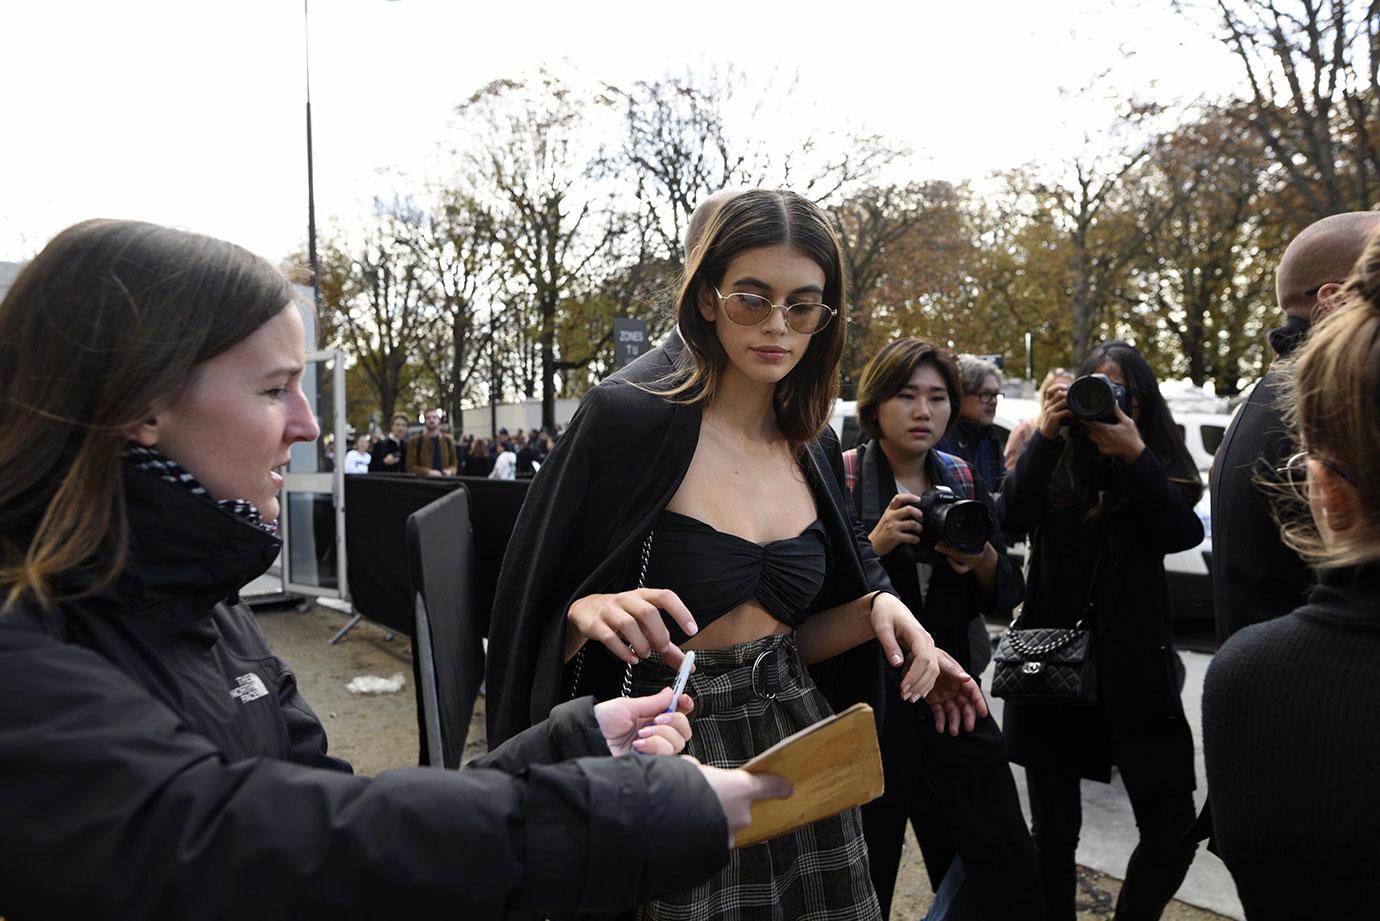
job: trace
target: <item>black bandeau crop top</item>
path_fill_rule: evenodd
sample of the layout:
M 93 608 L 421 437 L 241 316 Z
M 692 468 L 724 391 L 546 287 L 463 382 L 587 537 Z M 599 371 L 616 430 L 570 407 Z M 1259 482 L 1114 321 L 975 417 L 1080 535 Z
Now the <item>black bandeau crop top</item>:
M 823 584 L 827 565 L 828 536 L 821 520 L 816 519 L 798 536 L 761 544 L 717 530 L 700 520 L 666 510 L 657 518 L 645 585 L 674 591 L 690 611 L 700 629 L 754 597 L 773 617 L 794 628 L 800 627 Z M 663 615 L 674 643 L 681 644 L 688 638 L 674 621 Z

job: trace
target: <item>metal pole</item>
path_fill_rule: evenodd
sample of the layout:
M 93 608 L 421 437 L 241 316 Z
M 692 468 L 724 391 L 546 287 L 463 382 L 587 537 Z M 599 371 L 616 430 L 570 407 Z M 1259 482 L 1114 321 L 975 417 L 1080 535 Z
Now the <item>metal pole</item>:
M 490 352 L 491 374 L 490 390 L 491 430 L 491 439 L 496 441 L 498 430 L 496 418 L 496 411 L 498 392 L 498 378 L 496 354 L 495 315 L 494 307 L 491 301 L 490 308 Z
M 306 86 L 306 141 L 307 163 L 309 258 L 314 307 L 319 313 L 320 305 L 319 272 L 316 237 L 316 221 L 315 217 L 312 124 L 310 88 L 309 37 L 309 0 L 304 0 L 304 55 Z

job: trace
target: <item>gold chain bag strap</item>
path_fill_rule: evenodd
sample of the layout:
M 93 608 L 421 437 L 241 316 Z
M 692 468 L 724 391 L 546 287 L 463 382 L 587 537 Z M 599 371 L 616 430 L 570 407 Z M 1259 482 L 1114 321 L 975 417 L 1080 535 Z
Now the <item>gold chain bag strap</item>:
M 573 664 L 573 676 L 569 695 L 569 699 L 574 699 L 578 694 L 588 642 L 577 651 Z M 640 570 L 636 589 L 644 588 L 649 564 L 654 532 L 650 532 L 642 543 L 640 562 Z M 621 685 L 621 697 L 630 697 L 632 685 L 633 665 L 627 663 Z M 629 644 L 629 649 L 634 648 Z

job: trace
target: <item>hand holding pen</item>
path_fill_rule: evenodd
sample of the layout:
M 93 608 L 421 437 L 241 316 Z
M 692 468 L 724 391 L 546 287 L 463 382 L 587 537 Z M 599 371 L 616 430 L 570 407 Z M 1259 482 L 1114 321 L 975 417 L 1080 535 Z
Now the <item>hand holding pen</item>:
M 687 652 L 683 658 L 674 686 L 650 697 L 620 698 L 595 705 L 595 717 L 614 756 L 632 751 L 643 754 L 676 754 L 683 750 L 691 734 L 687 715 L 693 708 L 693 700 L 683 694 L 696 656 L 694 652 Z
M 694 708 L 693 700 L 687 695 L 681 694 L 672 712 L 673 688 L 665 688 L 655 695 L 635 698 L 615 698 L 595 705 L 594 714 L 612 755 L 621 755 L 633 752 L 658 755 L 672 755 L 683 751 L 691 735 L 688 715 Z

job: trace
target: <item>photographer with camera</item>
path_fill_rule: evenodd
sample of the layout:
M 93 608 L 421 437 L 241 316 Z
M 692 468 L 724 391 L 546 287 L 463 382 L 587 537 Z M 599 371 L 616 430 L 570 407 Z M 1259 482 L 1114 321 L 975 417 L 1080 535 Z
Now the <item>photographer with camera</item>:
M 865 366 L 860 379 L 857 407 L 860 426 L 872 440 L 844 454 L 848 485 L 859 517 L 897 592 L 942 648 L 967 669 L 970 665 L 969 625 L 979 614 L 1008 613 L 1022 600 L 1023 584 L 1019 569 L 1007 555 L 996 522 L 995 506 L 981 479 L 964 460 L 934 448 L 958 421 L 959 373 L 952 353 L 909 337 L 888 344 Z M 1039 917 L 1039 880 L 1034 854 L 996 722 L 984 713 L 961 735 L 954 724 L 945 735 L 926 708 L 904 702 L 893 682 L 885 704 L 881 742 L 886 788 L 883 796 L 862 808 L 873 881 L 886 916 L 889 911 L 907 819 L 912 823 L 940 904 L 948 904 L 951 915 L 986 919 Z
M 1094 349 L 1072 384 L 1052 383 L 1046 393 L 1044 418 L 1005 484 L 1003 529 L 1030 532 L 1032 550 L 1025 604 L 1008 637 L 1033 628 L 1086 628 L 1093 658 L 1084 695 L 1059 701 L 1008 696 L 1003 718 L 1011 760 L 1026 766 L 1033 825 L 1050 921 L 1071 921 L 1075 916 L 1075 853 L 1081 825 L 1080 778 L 1109 782 L 1112 764 L 1120 768 L 1141 837 L 1127 867 L 1115 917 L 1157 919 L 1183 880 L 1197 845 L 1183 840 L 1195 818 L 1193 744 L 1175 681 L 1164 555 L 1196 546 L 1204 533 L 1193 507 L 1201 493 L 1201 480 L 1146 360 L 1129 344 L 1114 341 Z M 1024 666 L 1037 676 L 1047 657 L 1038 648 Z

